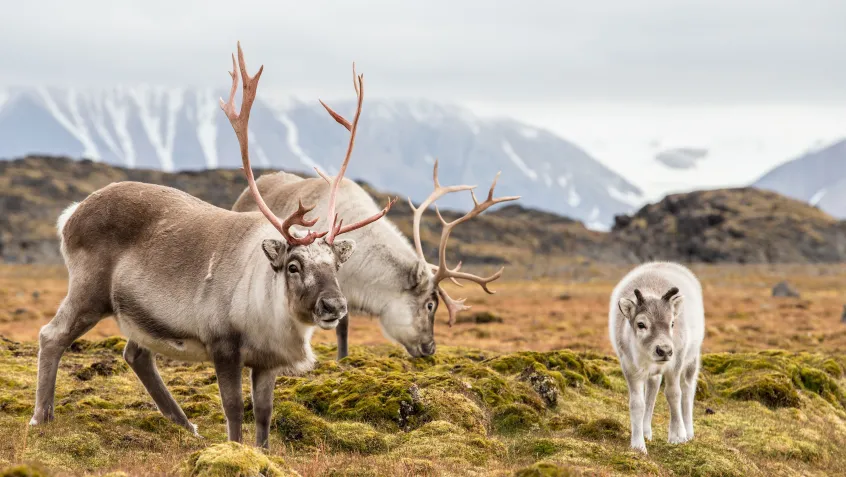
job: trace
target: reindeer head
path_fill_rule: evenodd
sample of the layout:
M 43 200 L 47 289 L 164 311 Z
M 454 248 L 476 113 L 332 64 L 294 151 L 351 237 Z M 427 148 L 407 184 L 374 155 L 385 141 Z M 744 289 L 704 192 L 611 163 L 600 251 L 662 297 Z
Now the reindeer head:
M 248 126 L 250 111 L 255 99 L 258 81 L 263 71 L 263 65 L 252 78 L 247 73 L 243 52 L 238 42 L 238 69 L 233 56 L 232 84 L 228 103 L 220 100 L 221 106 L 231 123 L 239 142 L 244 172 L 247 178 L 249 189 L 260 211 L 281 234 L 285 241 L 267 239 L 262 242 L 261 247 L 275 273 L 284 281 L 290 311 L 301 321 L 327 329 L 336 327 L 340 319 L 347 314 L 347 303 L 337 280 L 337 270 L 354 252 L 355 242 L 351 240 L 336 240 L 337 236 L 372 223 L 385 215 L 395 201 L 390 201 L 384 209 L 370 218 L 345 226 L 334 211 L 338 190 L 351 156 L 356 130 L 362 107 L 363 93 L 363 76 L 353 76 L 358 98 L 358 108 L 350 130 L 351 134 L 348 149 L 338 175 L 331 181 L 332 187 L 329 198 L 329 215 L 333 220 L 330 230 L 322 232 L 307 231 L 304 236 L 295 236 L 290 229 L 296 225 L 309 228 L 317 222 L 319 218 L 305 219 L 305 215 L 315 207 L 305 207 L 300 200 L 298 209 L 283 221 L 276 217 L 263 200 L 256 184 L 250 163 L 248 148 Z M 238 84 L 239 70 L 243 81 L 242 104 L 239 113 L 235 109 L 235 95 Z
M 678 288 L 673 287 L 660 297 L 652 296 L 644 296 L 638 288 L 634 290 L 636 301 L 624 297 L 620 298 L 618 306 L 622 314 L 627 318 L 637 342 L 637 347 L 642 356 L 649 357 L 653 362 L 663 363 L 671 360 L 674 352 L 673 341 L 674 324 L 680 314 L 683 296 L 679 294 Z
M 411 292 L 391 305 L 391 320 L 381 323 L 388 335 L 403 345 L 412 356 L 430 355 L 435 352 L 434 325 L 434 318 L 439 305 L 439 299 L 443 301 L 449 314 L 448 324 L 452 326 L 458 312 L 468 309 L 463 300 L 453 300 L 441 285 L 442 280 L 449 279 L 458 286 L 462 286 L 458 280 L 465 280 L 477 283 L 489 294 L 495 293 L 488 288 L 488 284 L 502 276 L 503 269 L 486 278 L 462 272 L 460 261 L 454 269 L 449 269 L 446 263 L 446 246 L 453 228 L 477 216 L 495 204 L 520 199 L 516 196 L 510 197 L 494 198 L 493 195 L 499 173 L 495 178 L 485 201 L 480 203 L 472 190 L 476 186 L 462 185 L 444 187 L 440 185 L 438 177 L 438 163 L 436 160 L 433 172 L 434 190 L 430 195 L 419 207 L 415 207 L 409 198 L 409 203 L 414 213 L 413 222 L 413 237 L 419 260 L 407 283 L 407 287 Z M 435 205 L 436 213 L 443 225 L 439 247 L 439 265 L 428 264 L 423 253 L 420 235 L 420 221 L 425 210 L 439 198 L 447 193 L 469 190 L 474 204 L 473 209 L 466 214 L 450 222 L 445 221 Z

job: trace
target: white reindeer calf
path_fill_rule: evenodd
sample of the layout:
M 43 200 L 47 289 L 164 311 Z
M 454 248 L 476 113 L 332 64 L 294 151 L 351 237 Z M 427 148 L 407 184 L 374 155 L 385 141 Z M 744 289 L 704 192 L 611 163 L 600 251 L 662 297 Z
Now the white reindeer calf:
M 700 352 L 704 334 L 704 309 L 701 285 L 693 273 L 680 264 L 664 262 L 653 262 L 640 265 L 628 273 L 615 288 L 611 298 L 609 318 L 610 339 L 618 357 L 628 386 L 631 429 L 631 448 L 646 453 L 645 439 L 652 439 L 652 417 L 657 394 L 663 377 L 665 381 L 665 392 L 670 413 L 668 442 L 674 444 L 688 441 L 694 437 L 693 406 L 700 363 Z

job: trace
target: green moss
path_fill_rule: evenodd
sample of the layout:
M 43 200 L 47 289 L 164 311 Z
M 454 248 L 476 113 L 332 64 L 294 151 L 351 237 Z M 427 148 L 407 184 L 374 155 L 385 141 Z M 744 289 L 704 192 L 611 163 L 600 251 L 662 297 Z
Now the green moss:
M 387 442 L 385 437 L 367 424 L 355 422 L 338 422 L 332 424 L 329 431 L 328 442 L 332 448 L 343 451 L 353 452 L 363 454 L 370 454 L 381 453 L 387 451 Z
M 482 465 L 492 459 L 505 454 L 505 447 L 498 441 L 464 431 L 456 425 L 443 421 L 432 421 L 413 431 L 395 436 L 390 455 L 398 457 L 409 457 L 419 459 L 428 459 L 445 462 L 452 462 L 458 465 Z
M 562 467 L 556 464 L 547 462 L 539 462 L 527 467 L 516 471 L 514 475 L 516 477 L 569 477 L 582 475 L 581 472 L 578 472 L 568 467 Z
M 703 356 L 703 368 L 710 373 L 710 378 L 706 377 L 718 393 L 736 399 L 757 401 L 771 408 L 790 407 L 799 407 L 801 403 L 800 391 L 817 394 L 830 403 L 846 409 L 846 393 L 837 381 L 842 375 L 842 367 L 835 359 L 822 359 L 818 356 L 805 353 L 789 353 L 777 351 L 749 354 L 732 354 L 724 353 Z
M 794 387 L 792 382 L 787 376 L 776 373 L 761 373 L 749 377 L 747 382 L 739 383 L 737 387 L 728 391 L 728 395 L 735 399 L 757 401 L 771 408 L 788 407 L 798 407 L 800 403 L 800 398 Z
M 327 423 L 300 404 L 286 401 L 277 405 L 274 411 L 273 426 L 283 441 L 299 446 L 318 446 L 326 440 L 329 435 L 329 427 Z
M 10 467 L 0 471 L 0 477 L 47 477 L 49 474 L 45 470 L 29 465 L 19 465 Z
M 585 438 L 597 440 L 624 440 L 628 437 L 628 432 L 624 426 L 617 420 L 610 418 L 601 418 L 579 425 L 576 429 L 576 434 Z
M 605 387 L 609 387 L 610 383 L 607 377 L 596 364 L 588 362 L 577 354 L 566 350 L 542 353 L 538 352 L 521 352 L 493 358 L 487 364 L 492 368 L 504 374 L 513 374 L 520 373 L 528 367 L 540 370 L 535 364 L 539 364 L 548 370 L 560 373 L 565 379 L 562 385 L 577 387 L 588 382 Z
M 299 476 L 299 474 L 282 466 L 285 464 L 277 459 L 272 460 L 255 448 L 232 442 L 220 443 L 194 453 L 179 466 L 180 473 L 185 476 L 234 477 L 249 477 L 261 475 L 266 477 Z
M 298 380 L 285 392 L 292 394 L 294 399 L 320 415 L 325 415 L 338 419 L 368 422 L 380 427 L 395 429 L 416 423 L 408 423 L 423 412 L 419 402 L 413 399 L 411 392 L 413 382 L 407 373 L 387 372 L 377 369 L 348 369 L 336 374 L 320 376 L 315 379 Z
M 434 389 L 426 389 L 421 392 L 421 402 L 424 408 L 424 413 L 428 419 L 447 421 L 455 424 L 470 432 L 485 435 L 489 424 L 487 416 L 477 403 L 462 394 Z
M 493 425 L 497 432 L 504 434 L 511 434 L 520 431 L 539 428 L 540 422 L 540 415 L 536 410 L 529 406 L 518 403 L 514 403 L 494 408 L 492 420 Z

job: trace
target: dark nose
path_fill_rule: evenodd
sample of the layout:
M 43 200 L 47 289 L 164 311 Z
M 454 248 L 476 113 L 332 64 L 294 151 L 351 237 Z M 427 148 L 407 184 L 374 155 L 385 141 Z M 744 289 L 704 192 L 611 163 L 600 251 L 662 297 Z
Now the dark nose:
M 432 342 L 425 343 L 421 345 L 421 350 L 423 354 L 423 355 L 428 356 L 432 355 L 435 353 L 436 349 L 436 345 L 434 341 L 430 341 Z
M 318 315 L 333 315 L 335 319 L 339 319 L 347 313 L 347 305 L 344 297 L 320 297 L 316 305 L 316 310 Z
M 655 351 L 658 356 L 664 358 L 668 358 L 672 356 L 673 355 L 673 351 L 671 346 L 665 345 L 660 345 L 658 346 L 657 346 Z

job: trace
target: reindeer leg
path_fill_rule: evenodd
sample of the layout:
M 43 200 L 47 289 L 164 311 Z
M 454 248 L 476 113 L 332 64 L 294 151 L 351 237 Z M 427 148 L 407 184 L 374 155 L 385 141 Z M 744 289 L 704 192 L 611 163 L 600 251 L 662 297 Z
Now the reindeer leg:
M 276 373 L 270 370 L 251 368 L 251 375 L 252 393 L 253 407 L 255 416 L 256 434 L 256 447 L 269 448 L 269 430 L 273 406 L 273 393 L 276 377 Z
M 241 372 L 243 367 L 239 345 L 230 341 L 217 341 L 209 348 L 216 374 L 223 408 L 227 423 L 228 440 L 242 443 L 242 427 L 244 416 L 244 407 L 241 380 Z
M 336 334 L 338 346 L 337 353 L 338 353 L 337 358 L 339 360 L 347 356 L 348 356 L 348 338 L 349 316 L 348 314 L 340 319 L 336 328 Z
M 29 425 L 36 425 L 54 420 L 54 404 L 56 379 L 59 362 L 65 350 L 78 338 L 84 334 L 103 318 L 103 313 L 85 304 L 81 304 L 69 296 L 62 303 L 54 318 L 40 329 L 35 410 Z
M 132 340 L 128 340 L 123 353 L 124 358 L 151 396 L 160 412 L 171 421 L 198 435 L 197 427 L 189 421 L 183 410 L 167 389 L 156 367 L 155 357 L 151 351 L 142 347 Z

